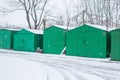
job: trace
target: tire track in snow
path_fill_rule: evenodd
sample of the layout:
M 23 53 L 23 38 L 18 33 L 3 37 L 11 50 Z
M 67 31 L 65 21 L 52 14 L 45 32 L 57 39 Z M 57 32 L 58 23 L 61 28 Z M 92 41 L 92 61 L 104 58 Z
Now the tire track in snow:
M 107 79 L 108 80 L 120 80 L 120 72 L 112 71 L 113 70 L 109 71 L 111 70 L 106 70 L 96 69 L 93 71 L 95 75 L 98 75 Z M 113 73 L 114 73 L 114 74 L 113 75 Z
M 81 78 L 78 79 L 74 76 L 76 75 L 71 74 L 73 73 L 68 71 L 67 70 L 62 68 L 54 67 L 56 69 L 63 75 L 65 80 L 78 80 Z
M 81 71 L 88 74 L 90 74 L 94 75 L 99 76 L 105 80 L 120 80 L 115 78 L 117 78 L 117 75 L 113 77 L 114 76 L 109 75 L 96 71 L 94 70 L 96 69 L 89 68 L 91 69 L 88 68 L 84 69 L 82 68 L 82 70 L 80 70 L 81 68 L 77 69 L 79 68 L 76 69 L 63 66 L 60 66 L 56 65 L 58 66 L 54 65 L 50 65 L 48 62 L 47 65 L 55 67 L 58 67 L 68 69 L 76 70 L 81 72 Z M 80 75 L 79 77 L 81 77 Z M 44 63 L 44 62 L 43 61 L 43 63 Z M 79 80 L 79 79 L 78 78 L 78 80 Z M 84 80 L 84 79 L 83 78 L 83 80 Z
M 46 68 L 44 70 L 47 75 L 47 80 L 55 80 L 59 79 L 60 80 L 65 80 L 61 73 L 56 69 L 50 66 L 47 65 L 43 67 Z M 54 73 L 56 74 L 53 74 Z
M 82 77 L 83 77 L 87 80 L 104 80 L 104 79 L 95 75 L 90 74 L 82 72 L 74 71 L 73 72 L 78 74 Z

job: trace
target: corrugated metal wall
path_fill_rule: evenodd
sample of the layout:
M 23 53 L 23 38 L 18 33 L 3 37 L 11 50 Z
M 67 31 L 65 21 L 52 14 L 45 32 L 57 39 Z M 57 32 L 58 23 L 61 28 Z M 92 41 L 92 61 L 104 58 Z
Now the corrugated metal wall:
M 68 31 L 66 35 L 66 53 L 67 55 L 80 56 L 87 57 L 102 58 L 106 58 L 107 56 L 107 32 L 103 30 L 96 28 L 86 25 L 84 25 L 82 26 L 72 30 Z
M 27 51 L 34 52 L 38 49 L 36 48 L 39 47 L 41 45 L 42 47 L 43 44 L 40 44 L 40 42 L 42 39 L 41 40 L 39 39 L 43 37 L 40 37 L 40 35 L 35 34 L 23 29 L 24 30 L 22 30 L 14 35 L 14 50 Z
M 12 35 L 11 31 L 3 29 L 1 29 L 0 32 L 0 48 L 7 49 L 11 49 L 13 47 L 11 46 L 12 40 Z
M 111 31 L 111 59 L 114 60 L 120 60 L 120 29 L 116 29 L 116 30 Z
M 54 26 L 51 27 L 44 30 L 44 34 L 43 41 L 44 39 L 43 44 L 44 42 L 43 46 L 44 45 L 43 47 L 44 53 L 56 54 L 60 54 L 64 48 L 65 46 L 65 30 Z

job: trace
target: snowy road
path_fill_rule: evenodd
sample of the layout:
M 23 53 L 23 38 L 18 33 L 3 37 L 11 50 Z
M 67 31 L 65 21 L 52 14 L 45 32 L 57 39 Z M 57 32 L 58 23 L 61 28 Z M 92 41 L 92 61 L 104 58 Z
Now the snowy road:
M 34 53 L 22 52 L 12 51 L 0 50 L 0 55 L 4 56 L 8 56 L 27 60 L 38 63 L 42 63 L 42 64 L 46 65 L 47 68 L 45 68 L 46 70 L 45 69 L 47 76 L 47 80 L 56 80 L 56 76 L 57 78 L 57 80 L 120 80 L 120 62 L 109 61 L 109 59 L 92 59 L 92 58 L 90 59 L 77 57 L 73 57 L 60 55 L 52 55 L 42 54 Z

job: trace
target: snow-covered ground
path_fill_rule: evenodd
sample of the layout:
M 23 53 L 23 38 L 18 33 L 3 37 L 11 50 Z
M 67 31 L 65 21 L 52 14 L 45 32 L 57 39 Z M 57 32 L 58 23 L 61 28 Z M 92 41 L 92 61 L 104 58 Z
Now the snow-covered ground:
M 46 76 L 44 70 L 44 68 L 42 64 L 37 64 L 33 62 L 28 61 L 23 59 L 21 59 L 10 57 L 4 56 L 0 56 L 0 80 L 41 80 L 45 79 L 46 80 Z
M 0 80 L 48 80 L 47 78 L 49 78 L 49 80 L 60 80 L 64 80 L 62 76 L 58 71 L 51 67 L 40 63 L 38 63 L 31 61 L 26 60 L 13 57 L 8 56 L 4 56 L 0 55 Z
M 37 53 L 25 52 L 21 52 L 8 50 L 4 50 L 0 49 L 0 80 L 120 80 L 120 62 L 116 61 L 110 61 L 110 59 L 100 59 L 88 58 L 76 57 L 60 55 L 41 54 Z

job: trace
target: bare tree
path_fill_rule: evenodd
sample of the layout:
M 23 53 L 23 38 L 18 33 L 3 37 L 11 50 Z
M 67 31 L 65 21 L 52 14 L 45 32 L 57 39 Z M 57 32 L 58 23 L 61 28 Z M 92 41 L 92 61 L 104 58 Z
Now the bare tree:
M 76 23 L 80 25 L 80 24 L 85 23 L 90 23 L 94 24 L 103 25 L 107 26 L 107 28 L 110 27 L 120 26 L 119 24 L 120 20 L 119 22 L 120 16 L 119 18 L 120 12 L 119 14 L 120 10 L 120 0 L 86 0 L 82 1 L 82 0 L 79 2 L 77 2 L 77 6 L 75 7 L 76 13 L 75 20 L 76 18 Z
M 58 25 L 67 26 L 67 30 L 69 26 L 70 27 L 73 27 L 74 26 L 74 22 L 73 17 L 74 17 L 73 4 L 72 0 L 70 2 L 64 1 L 64 3 L 62 7 L 64 9 L 62 9 L 62 13 L 60 13 L 61 11 L 61 9 L 56 8 L 58 9 L 57 10 L 56 15 L 55 14 L 53 21 L 54 19 L 54 22 Z M 71 2 L 72 2 L 72 3 L 71 4 Z
M 66 22 L 67 30 L 70 25 L 71 19 L 71 12 L 69 11 L 71 11 L 69 7 L 67 7 L 72 5 L 69 3 L 68 6 L 66 2 L 64 2 L 65 6 L 65 12 Z
M 1 8 L 1 11 L 7 13 L 13 12 L 19 10 L 23 10 L 24 11 L 26 15 L 26 19 L 29 27 L 31 29 L 39 29 L 43 23 L 43 22 L 45 11 L 46 6 L 48 2 L 48 0 L 8 0 L 9 7 L 5 8 Z

